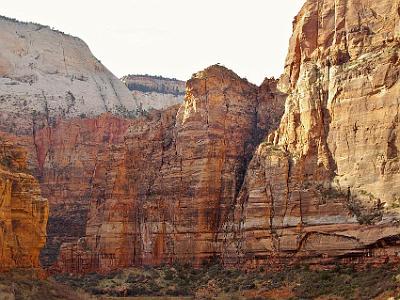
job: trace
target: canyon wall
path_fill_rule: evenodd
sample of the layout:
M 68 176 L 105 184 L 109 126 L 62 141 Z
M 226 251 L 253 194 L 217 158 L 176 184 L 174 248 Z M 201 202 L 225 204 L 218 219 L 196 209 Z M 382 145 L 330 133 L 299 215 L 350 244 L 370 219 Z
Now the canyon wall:
M 276 128 L 282 115 L 285 95 L 276 91 L 276 81 L 266 80 L 261 88 L 254 86 L 224 67 L 212 66 L 194 76 L 187 84 L 185 103 L 162 112 L 155 112 L 146 119 L 135 120 L 126 134 L 123 161 L 115 171 L 117 175 L 112 193 L 101 199 L 92 199 L 87 221 L 85 237 L 74 243 L 62 244 L 57 266 L 60 271 L 77 272 L 106 271 L 132 265 L 170 263 L 175 261 L 188 262 L 198 265 L 221 254 L 228 234 L 224 225 L 233 212 L 236 197 L 241 187 L 246 169 L 256 146 L 269 130 Z
M 7 141 L 0 139 L 0 271 L 5 271 L 14 268 L 37 268 L 40 266 L 39 261 L 39 254 L 42 247 L 44 246 L 46 238 L 46 226 L 48 215 L 48 201 L 41 197 L 39 184 L 34 177 L 26 173 L 26 153 L 20 148 Z
M 386 1 L 372 2 L 351 0 L 333 1 L 307 1 L 295 21 L 284 73 L 279 81 L 279 88 L 288 94 L 283 118 L 278 130 L 271 134 L 259 147 L 247 171 L 245 182 L 239 197 L 234 224 L 238 226 L 239 238 L 238 243 L 243 260 L 262 263 L 310 261 L 319 263 L 334 258 L 380 261 L 399 260 L 399 195 L 400 173 L 398 151 L 400 145 L 398 120 L 400 93 L 399 75 L 400 27 L 399 1 Z
M 125 132 L 132 121 L 108 114 L 92 119 L 83 119 L 59 120 L 55 126 L 43 128 L 35 132 L 34 139 L 38 163 L 38 172 L 41 184 L 42 192 L 48 199 L 50 204 L 50 211 L 49 222 L 47 230 L 48 236 L 46 247 L 42 253 L 42 263 L 46 266 L 50 265 L 56 258 L 60 244 L 67 241 L 74 241 L 84 236 L 87 216 L 90 203 L 94 200 L 99 201 L 112 192 L 118 165 L 120 164 L 121 148 L 120 144 L 123 144 Z

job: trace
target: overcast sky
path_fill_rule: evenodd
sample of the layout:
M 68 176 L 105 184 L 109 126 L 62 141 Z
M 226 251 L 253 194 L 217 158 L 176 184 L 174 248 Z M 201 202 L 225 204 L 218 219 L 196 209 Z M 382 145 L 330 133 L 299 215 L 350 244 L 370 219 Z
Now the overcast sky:
M 195 72 L 215 63 L 220 63 L 232 69 L 241 76 L 257 84 L 261 83 L 264 77 L 279 76 L 282 72 L 292 28 L 292 22 L 305 0 L 149 0 L 70 0 L 66 1 L 44 0 L 16 0 L 3 3 L 0 14 L 24 21 L 31 21 L 50 26 L 69 34 L 82 38 L 89 46 L 96 57 L 118 77 L 128 74 L 144 74 L 159 75 L 186 80 Z

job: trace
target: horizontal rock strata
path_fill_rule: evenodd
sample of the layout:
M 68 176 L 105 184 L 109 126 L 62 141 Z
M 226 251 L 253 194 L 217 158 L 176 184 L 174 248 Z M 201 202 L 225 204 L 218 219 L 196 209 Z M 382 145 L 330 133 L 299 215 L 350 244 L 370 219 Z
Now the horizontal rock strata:
M 307 1 L 295 21 L 284 73 L 279 83 L 279 88 L 288 94 L 283 118 L 278 130 L 271 134 L 259 147 L 248 169 L 244 185 L 240 194 L 234 223 L 240 232 L 239 247 L 244 260 L 268 264 L 282 258 L 285 262 L 310 261 L 320 263 L 326 258 L 352 258 L 358 262 L 368 260 L 372 261 L 398 260 L 400 235 L 398 201 L 400 173 L 398 166 L 398 119 L 400 90 L 399 77 L 399 55 L 400 47 L 399 24 L 399 1 L 379 1 L 366 5 L 364 1 L 351 0 L 347 1 Z
M 147 119 L 132 123 L 126 135 L 124 162 L 118 169 L 113 192 L 102 199 L 97 199 L 91 202 L 85 237 L 75 243 L 62 245 L 57 267 L 61 270 L 72 272 L 106 271 L 118 267 L 140 264 L 156 264 L 183 261 L 199 264 L 221 254 L 227 237 L 224 225 L 233 211 L 236 197 L 241 187 L 247 165 L 257 145 L 266 132 L 278 124 L 286 95 L 275 93 L 276 81 L 266 81 L 260 92 L 258 88 L 223 67 L 214 66 L 196 74 L 188 83 L 185 103 L 180 107 L 172 107 L 166 111 L 154 114 Z

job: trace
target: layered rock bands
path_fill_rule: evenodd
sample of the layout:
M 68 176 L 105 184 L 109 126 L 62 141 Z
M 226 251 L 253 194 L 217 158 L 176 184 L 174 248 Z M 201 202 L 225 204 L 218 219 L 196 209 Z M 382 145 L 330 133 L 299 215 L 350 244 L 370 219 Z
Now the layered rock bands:
M 107 116 L 94 120 L 76 120 L 72 130 L 65 131 L 59 126 L 52 129 L 45 128 L 36 135 L 37 141 L 42 132 L 55 138 L 37 144 L 48 145 L 39 153 L 58 153 L 44 157 L 43 190 L 54 207 L 54 212 L 50 219 L 49 236 L 59 236 L 64 224 L 71 220 L 77 229 L 72 236 L 77 242 L 63 243 L 56 266 L 63 271 L 80 272 L 99 270 L 106 271 L 118 267 L 141 264 L 154 264 L 184 261 L 200 264 L 205 260 L 220 254 L 225 236 L 224 224 L 233 211 L 236 197 L 241 187 L 247 166 L 256 147 L 267 131 L 277 127 L 282 112 L 285 95 L 276 92 L 276 81 L 267 80 L 260 89 L 244 80 L 224 67 L 214 66 L 198 73 L 188 83 L 185 103 L 160 112 L 155 111 L 145 118 L 126 121 Z M 53 171 L 63 169 L 68 165 L 69 170 L 62 173 Z M 87 126 L 91 122 L 97 122 L 97 126 Z M 66 206 L 70 214 L 65 215 Z M 100 128 L 106 128 L 106 134 Z
M 383 1 L 375 2 L 351 0 L 327 1 L 307 1 L 294 22 L 294 33 L 291 39 L 284 73 L 279 82 L 279 88 L 288 94 L 285 106 L 285 112 L 278 130 L 270 134 L 266 141 L 259 146 L 247 172 L 245 182 L 238 199 L 239 208 L 236 212 L 235 226 L 239 223 L 240 245 L 244 258 L 250 258 L 267 263 L 274 261 L 270 257 L 288 261 L 299 260 L 323 261 L 333 257 L 363 261 L 368 258 L 384 261 L 389 259 L 398 260 L 399 250 L 398 210 L 400 175 L 398 151 L 400 86 L 399 81 L 400 70 L 399 65 L 400 36 L 399 1 Z

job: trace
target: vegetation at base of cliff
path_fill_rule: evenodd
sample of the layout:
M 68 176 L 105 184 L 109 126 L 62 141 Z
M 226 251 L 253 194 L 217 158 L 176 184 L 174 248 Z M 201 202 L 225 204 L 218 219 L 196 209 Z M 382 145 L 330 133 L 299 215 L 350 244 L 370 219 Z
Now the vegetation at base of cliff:
M 187 266 L 177 265 L 170 267 L 165 266 L 153 268 L 130 268 L 119 272 L 106 275 L 91 274 L 78 278 L 65 275 L 56 275 L 54 279 L 75 288 L 83 289 L 94 295 L 106 295 L 110 297 L 134 297 L 142 296 L 146 299 L 151 296 L 160 298 L 170 296 L 180 299 L 216 299 L 251 299 L 255 300 L 268 299 L 315 299 L 319 297 L 325 297 L 322 299 L 373 299 L 379 296 L 398 297 L 392 299 L 400 299 L 400 266 L 387 265 L 377 268 L 368 267 L 358 271 L 350 267 L 336 267 L 330 270 L 317 271 L 311 270 L 307 267 L 300 267 L 274 272 L 268 272 L 261 268 L 257 270 L 249 271 L 234 269 L 225 269 L 217 264 L 211 266 L 198 269 Z
M 97 298 L 88 294 L 81 290 L 72 289 L 71 287 L 61 284 L 52 280 L 45 280 L 38 278 L 35 270 L 23 269 L 5 273 L 0 273 L 0 299 L 19 300 L 86 300 L 97 299 Z

